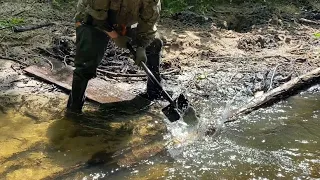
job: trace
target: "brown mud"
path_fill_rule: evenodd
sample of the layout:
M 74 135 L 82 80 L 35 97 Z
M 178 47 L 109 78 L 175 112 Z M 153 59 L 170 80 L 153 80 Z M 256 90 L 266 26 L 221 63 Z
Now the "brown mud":
M 281 9 L 253 5 L 248 6 L 243 4 L 242 8 L 218 6 L 213 9 L 213 15 L 208 17 L 189 12 L 182 12 L 170 17 L 163 17 L 159 23 L 159 34 L 165 43 L 162 54 L 161 72 L 166 73 L 163 77 L 165 87 L 177 94 L 184 92 L 201 115 L 210 116 L 207 111 L 215 112 L 225 106 L 240 107 L 256 95 L 267 92 L 293 78 L 319 67 L 320 49 L 320 38 L 314 34 L 319 33 L 319 25 L 300 23 L 299 18 L 305 18 L 319 22 L 319 9 L 304 11 L 292 5 L 285 6 Z M 108 110 L 111 106 L 106 106 L 106 111 L 101 111 L 97 105 L 86 103 L 85 111 L 90 119 L 89 124 L 79 124 L 63 119 L 63 115 L 66 102 L 67 94 L 54 85 L 44 83 L 32 77 L 26 76 L 23 71 L 24 66 L 16 62 L 1 60 L 0 65 L 0 147 L 7 147 L 0 154 L 0 179 L 34 179 L 68 177 L 70 174 L 80 178 L 84 175 L 76 171 L 78 167 L 82 168 L 88 162 L 97 162 L 109 161 L 109 153 L 119 155 L 112 159 L 119 166 L 130 166 L 151 156 L 164 155 L 166 147 L 163 138 L 166 129 L 158 104 L 145 111 L 130 113 L 131 107 Z M 0 1 L 2 21 L 20 17 L 25 24 L 40 24 L 48 21 L 55 22 L 54 26 L 16 34 L 9 28 L 0 30 L 0 55 L 18 60 L 28 65 L 44 64 L 50 68 L 52 59 L 58 59 L 64 64 L 72 66 L 75 54 L 75 32 L 72 19 L 74 11 L 73 4 L 52 5 L 49 1 L 18 2 Z M 138 94 L 144 90 L 146 77 L 141 69 L 134 65 L 128 51 L 117 48 L 110 42 L 110 50 L 106 52 L 104 59 L 99 67 L 98 78 L 128 87 L 128 92 Z M 230 113 L 231 109 L 226 108 L 220 116 Z M 160 166 L 153 169 L 160 171 L 165 168 Z

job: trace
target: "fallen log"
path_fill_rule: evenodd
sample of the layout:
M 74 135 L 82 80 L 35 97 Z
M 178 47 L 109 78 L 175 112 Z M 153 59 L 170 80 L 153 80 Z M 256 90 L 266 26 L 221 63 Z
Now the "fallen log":
M 312 71 L 300 76 L 293 79 L 272 90 L 261 95 L 255 98 L 249 102 L 244 106 L 238 109 L 232 111 L 231 116 L 230 114 L 227 118 L 225 122 L 230 122 L 235 121 L 237 116 L 244 114 L 248 114 L 253 111 L 262 107 L 265 107 L 274 103 L 280 100 L 288 97 L 307 87 L 320 80 L 320 68 L 317 68 Z
M 44 27 L 51 26 L 55 24 L 53 23 L 45 23 L 36 25 L 22 26 L 13 26 L 12 28 L 13 32 L 22 32 L 38 29 Z

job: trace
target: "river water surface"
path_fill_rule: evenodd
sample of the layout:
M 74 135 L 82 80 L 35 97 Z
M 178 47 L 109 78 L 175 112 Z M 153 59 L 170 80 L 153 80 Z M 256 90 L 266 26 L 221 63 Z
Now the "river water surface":
M 128 170 L 117 173 L 113 171 L 99 173 L 95 174 L 95 178 L 102 177 L 113 179 L 122 179 L 135 177 L 137 179 L 307 179 L 320 178 L 320 106 L 320 93 L 304 93 L 290 98 L 286 101 L 280 102 L 273 106 L 265 109 L 261 109 L 241 118 L 237 122 L 225 125 L 220 130 L 214 137 L 201 138 L 177 149 L 169 149 L 168 152 L 175 158 L 156 158 L 145 161 L 139 165 Z M 178 137 L 183 135 L 176 126 L 176 129 L 170 131 Z M 88 177 L 94 177 L 94 174 Z
M 195 138 L 189 135 L 183 134 L 183 124 L 178 124 L 169 126 L 169 130 L 176 138 L 187 137 L 191 139 L 188 143 L 173 147 L 168 149 L 166 155 L 156 156 L 142 162 L 129 168 L 122 169 L 103 166 L 81 169 L 81 175 L 65 177 L 67 179 L 305 179 L 320 178 L 320 100 L 320 93 L 304 93 L 292 97 L 285 101 L 280 102 L 268 108 L 258 110 L 246 116 L 242 117 L 236 122 L 227 124 L 220 127 L 218 132 L 212 137 L 201 137 Z M 5 121 L 6 115 L 2 115 L 2 127 L 8 126 L 9 121 Z M 11 168 L 5 172 L 8 178 L 15 169 Z M 8 146 L 5 148 L 13 148 L 18 146 Z M 4 141 L 8 134 L 1 139 Z M 29 132 L 38 130 L 37 129 L 29 130 Z M 12 134 L 18 131 L 11 130 Z M 28 136 L 36 136 L 32 133 Z M 19 146 L 23 148 L 23 143 Z M 44 137 L 47 133 L 43 132 Z M 6 177 L 3 173 L 2 178 Z

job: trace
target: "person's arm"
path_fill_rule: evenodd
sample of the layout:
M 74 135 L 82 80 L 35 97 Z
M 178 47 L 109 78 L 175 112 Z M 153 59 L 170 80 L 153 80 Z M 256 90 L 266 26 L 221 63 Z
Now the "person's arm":
M 86 7 L 88 6 L 88 0 L 78 0 L 78 3 L 77 4 L 75 17 L 74 20 L 75 18 L 76 27 L 80 26 L 82 21 L 84 20 L 85 16 Z
M 105 31 L 105 32 L 110 38 L 115 39 L 119 37 L 119 35 L 116 31 L 112 30 L 114 31 Z
M 74 26 L 78 27 L 80 26 L 82 21 L 84 21 L 87 15 L 86 12 L 87 7 L 91 5 L 90 4 L 89 0 L 78 0 L 77 6 L 76 9 L 75 21 L 76 25 Z M 101 22 L 97 24 L 99 26 L 97 27 L 101 29 L 113 39 L 118 37 L 118 35 L 116 31 L 111 30 L 103 23 L 105 23 L 104 19 L 103 21 L 99 21 Z
M 142 7 L 140 7 L 140 12 L 138 24 L 137 29 L 137 43 L 138 47 L 146 48 L 153 40 L 157 31 L 156 24 L 160 18 L 161 4 L 160 0 L 142 0 Z

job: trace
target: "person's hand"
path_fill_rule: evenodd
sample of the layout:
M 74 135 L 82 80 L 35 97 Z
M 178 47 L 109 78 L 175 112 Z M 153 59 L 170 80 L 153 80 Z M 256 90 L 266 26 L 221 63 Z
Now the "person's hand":
M 131 40 L 126 36 L 118 36 L 115 38 L 113 38 L 114 43 L 115 41 L 116 46 L 120 47 L 121 48 L 127 48 L 127 43 Z
M 140 66 L 142 65 L 141 62 L 142 62 L 146 63 L 147 59 L 146 51 L 145 48 L 139 47 L 138 47 L 136 51 L 136 53 L 135 64 Z
M 81 22 L 76 22 L 75 25 L 76 29 L 77 28 L 82 25 Z

